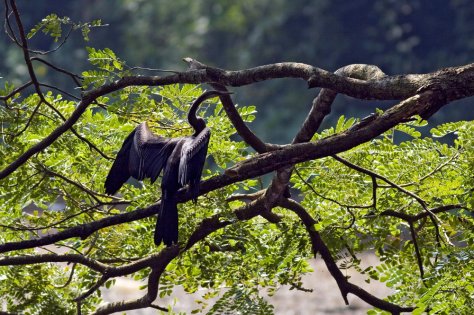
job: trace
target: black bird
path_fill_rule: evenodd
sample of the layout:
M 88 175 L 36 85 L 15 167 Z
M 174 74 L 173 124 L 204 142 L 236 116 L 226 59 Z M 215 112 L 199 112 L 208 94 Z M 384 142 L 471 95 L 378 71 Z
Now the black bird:
M 202 102 L 209 98 L 232 93 L 212 90 L 203 93 L 193 103 L 188 114 L 188 121 L 195 131 L 192 136 L 176 138 L 166 138 L 152 133 L 145 122 L 141 123 L 125 140 L 110 170 L 105 182 L 105 192 L 111 195 L 117 192 L 130 176 L 142 181 L 145 178 L 150 178 L 152 183 L 156 180 L 163 168 L 163 176 L 161 185 L 162 193 L 161 205 L 155 230 L 154 241 L 157 246 L 163 242 L 168 246 L 178 242 L 178 218 L 176 192 L 188 183 L 188 189 L 196 203 L 199 190 L 199 184 L 207 152 L 210 135 L 210 129 L 206 127 L 205 121 L 201 118 L 196 116 L 197 109 Z

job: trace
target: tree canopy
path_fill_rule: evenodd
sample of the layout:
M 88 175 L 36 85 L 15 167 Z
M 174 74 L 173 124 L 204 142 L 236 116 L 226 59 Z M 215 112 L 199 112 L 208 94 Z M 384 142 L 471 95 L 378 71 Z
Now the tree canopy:
M 375 65 L 352 64 L 331 72 L 313 65 L 310 61 L 260 63 L 251 69 L 229 59 L 226 65 L 240 71 L 213 66 L 216 55 L 204 60 L 183 58 L 188 69 L 164 72 L 131 66 L 111 48 L 87 46 L 87 67 L 76 73 L 75 65 L 57 64 L 54 59 L 63 60 L 71 30 L 86 39 L 103 23 L 97 19 L 82 23 L 52 13 L 26 27 L 25 19 L 14 0 L 5 0 L 5 24 L 10 46 L 19 56 L 14 65 L 24 71 L 1 76 L 0 196 L 2 200 L 0 230 L 0 300 L 6 313 L 41 314 L 104 314 L 148 307 L 173 313 L 172 306 L 159 303 L 163 296 L 173 296 L 175 286 L 182 286 L 187 293 L 208 288 L 194 312 L 258 314 L 271 314 L 274 310 L 261 293 L 273 294 L 284 283 L 305 292 L 301 276 L 312 272 L 307 260 L 315 256 L 322 260 L 337 283 L 344 302 L 351 293 L 374 307 L 370 314 L 413 312 L 417 314 L 467 314 L 474 309 L 474 217 L 474 122 L 465 119 L 436 125 L 427 121 L 450 103 L 453 109 L 474 94 L 474 63 L 429 72 L 388 75 Z M 130 181 L 116 196 L 104 195 L 103 182 L 123 139 L 142 121 L 148 121 L 155 133 L 171 138 L 193 133 L 185 118 L 190 103 L 206 89 L 230 90 L 239 95 L 263 82 L 282 82 L 308 87 L 313 100 L 297 107 L 305 109 L 305 119 L 296 132 L 283 124 L 278 128 L 294 140 L 282 145 L 265 141 L 248 126 L 260 113 L 258 103 L 237 103 L 229 96 L 209 100 L 199 111 L 212 131 L 207 160 L 197 204 L 192 203 L 185 187 L 178 192 L 180 231 L 178 246 L 154 247 L 152 236 L 161 196 L 156 184 Z M 324 128 L 338 93 L 360 100 L 394 101 L 391 105 L 373 109 L 367 117 L 340 115 Z M 147 282 L 139 299 L 101 304 L 101 287 L 111 287 L 120 275 Z M 385 300 L 351 282 L 342 271 L 352 267 L 371 281 L 381 281 L 396 291 Z M 362 268 L 359 253 L 374 250 L 382 264 Z M 247 16 L 239 11 L 229 16 L 215 14 L 227 28 Z M 53 39 L 54 49 L 33 46 L 41 32 Z M 278 84 L 265 86 L 265 94 L 282 95 Z M 55 79 L 50 83 L 42 74 L 52 72 Z M 210 298 L 218 298 L 214 305 L 207 302 Z M 146 34 L 138 40 L 153 40 Z M 177 8 L 185 2 L 173 1 Z

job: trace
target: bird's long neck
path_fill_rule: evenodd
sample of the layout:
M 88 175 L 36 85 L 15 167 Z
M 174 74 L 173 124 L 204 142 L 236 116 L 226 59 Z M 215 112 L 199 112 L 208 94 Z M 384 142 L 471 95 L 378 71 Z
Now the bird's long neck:
M 188 121 L 190 125 L 194 128 L 196 132 L 200 132 L 201 130 L 205 128 L 205 124 L 202 118 L 198 118 L 196 115 L 197 110 L 200 105 L 201 105 L 203 101 L 210 97 L 211 97 L 211 93 L 205 92 L 196 99 L 193 103 L 188 113 Z

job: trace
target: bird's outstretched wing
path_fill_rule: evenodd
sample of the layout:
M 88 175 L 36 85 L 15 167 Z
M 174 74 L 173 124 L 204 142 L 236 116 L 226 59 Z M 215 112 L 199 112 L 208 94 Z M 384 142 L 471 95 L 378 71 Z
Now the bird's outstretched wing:
M 178 139 L 172 139 L 163 137 L 155 134 L 150 130 L 145 122 L 137 126 L 133 144 L 133 148 L 130 153 L 130 172 L 133 177 L 139 180 L 146 178 L 150 178 L 153 183 L 156 180 L 167 161 L 168 158 L 175 146 Z
M 140 180 L 146 178 L 150 178 L 153 182 L 157 179 L 176 143 L 177 139 L 171 139 L 162 137 L 151 132 L 146 123 L 141 123 L 127 138 L 118 154 L 116 159 L 106 179 L 105 186 L 107 194 L 113 194 L 127 181 L 130 176 Z
M 150 144 L 150 143 L 144 145 L 144 150 L 143 163 L 144 167 L 145 177 L 150 178 L 152 183 L 157 179 L 161 171 L 164 167 L 169 157 L 176 145 L 180 140 L 179 138 L 173 139 L 163 138 L 166 140 L 159 144 L 157 143 Z
M 120 188 L 128 179 L 131 175 L 129 171 L 129 161 L 130 151 L 133 145 L 133 141 L 136 129 L 128 135 L 123 144 L 117 155 L 115 160 L 108 174 L 104 185 L 106 194 L 112 195 L 116 193 Z
M 197 195 L 199 187 L 198 185 L 200 181 L 202 172 L 206 157 L 210 137 L 211 133 L 209 128 L 204 128 L 197 136 L 187 139 L 182 148 L 179 169 L 179 181 L 181 185 L 191 184 L 190 185 L 193 195 Z

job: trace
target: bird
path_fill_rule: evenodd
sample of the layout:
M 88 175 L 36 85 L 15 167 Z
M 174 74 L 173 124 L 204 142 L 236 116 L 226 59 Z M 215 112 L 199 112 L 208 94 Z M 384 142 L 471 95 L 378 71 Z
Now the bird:
M 176 194 L 179 189 L 187 185 L 191 197 L 196 203 L 199 192 L 199 185 L 207 153 L 211 133 L 203 118 L 196 116 L 197 109 L 206 99 L 231 94 L 232 92 L 211 90 L 203 93 L 193 102 L 188 113 L 188 122 L 194 128 L 194 133 L 190 136 L 175 138 L 167 138 L 153 133 L 145 122 L 140 123 L 126 138 L 105 180 L 105 192 L 110 195 L 114 195 L 131 176 L 139 181 L 149 177 L 153 184 L 163 170 L 161 185 L 161 203 L 154 235 L 154 242 L 158 247 L 162 242 L 168 247 L 178 242 L 178 221 L 177 198 Z

